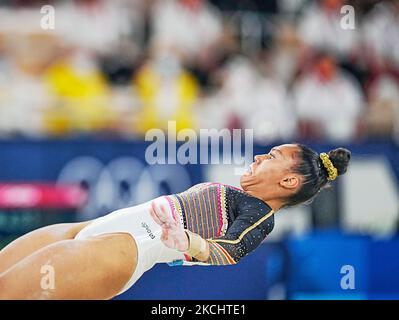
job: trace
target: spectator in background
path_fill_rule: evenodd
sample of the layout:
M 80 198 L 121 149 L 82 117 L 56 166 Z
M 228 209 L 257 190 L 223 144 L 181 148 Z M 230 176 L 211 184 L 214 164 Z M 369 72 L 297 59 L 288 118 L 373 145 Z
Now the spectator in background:
M 51 66 L 47 71 L 45 76 L 49 91 L 53 98 L 53 105 L 45 115 L 47 129 L 50 134 L 67 134 L 72 131 L 81 132 L 98 132 L 102 130 L 106 130 L 115 119 L 115 113 L 109 105 L 109 89 L 106 81 L 91 53 L 83 49 L 74 49 L 64 58 L 60 59 Z
M 246 118 L 250 108 L 253 104 L 254 98 L 254 91 L 257 84 L 258 76 L 256 68 L 249 59 L 243 56 L 237 56 L 230 59 L 227 63 L 219 72 L 219 80 L 220 84 L 218 90 L 208 98 L 201 100 L 198 110 L 201 128 L 205 128 L 209 129 L 214 128 L 220 129 L 224 128 L 233 129 L 240 129 L 245 127 Z M 208 114 L 212 114 L 212 119 L 209 119 Z
M 156 128 L 167 129 L 168 121 L 176 121 L 177 130 L 188 128 L 194 129 L 196 126 L 193 111 L 194 106 L 198 96 L 198 84 L 192 75 L 183 68 L 176 54 L 171 50 L 154 48 L 151 58 L 147 61 L 137 73 L 134 80 L 134 85 L 141 105 L 136 127 L 139 133 L 143 135 L 149 129 Z
M 249 111 L 246 119 L 245 128 L 254 128 L 254 136 L 256 141 L 261 144 L 269 144 L 275 141 L 289 141 L 295 137 L 297 126 L 297 117 L 292 107 L 292 103 L 289 98 L 287 90 L 288 86 L 284 79 L 278 77 L 282 75 L 276 72 L 277 66 L 274 64 L 276 60 L 271 59 L 277 53 L 271 49 L 265 48 L 255 59 L 254 64 L 258 71 L 258 80 L 253 93 L 254 96 L 253 105 L 249 106 Z
M 64 1 L 57 5 L 56 13 L 57 13 L 55 32 L 71 45 L 99 53 L 110 53 L 117 49 L 120 41 L 127 38 L 131 38 L 135 42 L 139 42 L 141 35 L 143 23 L 140 13 L 142 8 L 142 0 L 120 0 L 116 1 L 108 0 L 74 0 L 72 1 Z
M 369 59 L 370 68 L 374 71 L 382 69 L 395 71 L 399 74 L 399 1 L 395 0 L 390 0 L 388 1 L 384 1 L 376 6 L 365 18 L 362 28 L 362 34 L 365 46 L 365 52 Z
M 363 112 L 363 97 L 361 88 L 354 78 L 342 70 L 337 67 L 336 62 L 332 57 L 326 54 L 321 54 L 309 71 L 301 76 L 294 85 L 293 92 L 295 107 L 299 118 L 301 122 L 302 134 L 307 138 L 326 138 L 335 142 L 347 142 L 356 137 L 359 119 Z
M 287 95 L 286 88 L 283 83 L 276 78 L 263 72 L 262 67 L 263 63 L 261 58 L 253 62 L 245 57 L 236 57 L 227 65 L 223 72 L 223 77 L 222 86 L 219 92 L 203 106 L 202 126 L 209 129 L 213 125 L 217 128 L 233 128 L 254 129 L 254 137 L 257 142 L 266 144 L 278 140 L 286 140 L 292 137 L 295 132 L 296 122 L 296 117 L 290 110 Z M 212 120 L 208 120 L 209 114 L 212 114 Z
M 276 29 L 276 33 L 272 50 L 272 54 L 269 57 L 273 66 L 273 73 L 288 87 L 290 87 L 299 70 L 299 65 L 302 60 L 303 50 L 302 42 L 298 35 L 294 24 L 288 21 L 281 21 Z
M 295 133 L 297 121 L 296 114 L 292 112 L 291 107 L 287 98 L 287 94 L 286 87 L 280 82 L 275 79 L 265 78 L 261 78 L 254 91 L 254 98 L 253 105 L 248 107 L 248 115 L 246 119 L 245 128 L 250 128 L 254 129 L 254 137 L 256 142 L 260 144 L 269 144 L 275 141 L 287 141 L 293 138 Z
M 395 132 L 399 133 L 399 83 L 397 79 L 387 74 L 377 77 L 370 85 L 368 91 L 369 109 L 366 116 L 367 132 L 368 136 L 381 137 L 387 137 L 392 136 Z
M 340 12 L 341 7 L 345 4 L 345 0 L 318 0 L 315 4 L 308 8 L 305 8 L 304 13 L 299 22 L 299 33 L 300 37 L 306 45 L 312 49 L 327 51 L 340 60 L 346 59 L 356 48 L 359 42 L 358 33 L 354 30 L 346 30 L 341 27 L 341 20 L 342 16 Z
M 42 118 L 42 113 L 49 104 L 49 97 L 46 86 L 43 80 L 43 73 L 49 63 L 54 57 L 55 49 L 57 45 L 55 39 L 50 35 L 39 34 L 35 33 L 30 35 L 16 34 L 12 36 L 4 37 L 4 46 L 0 58 L 0 130 L 1 134 L 39 136 L 44 134 Z
M 152 21 L 153 31 L 151 40 L 152 44 L 162 48 L 171 49 L 187 64 L 193 63 L 203 51 L 211 47 L 220 40 L 223 31 L 221 17 L 216 8 L 212 6 L 205 0 L 158 0 L 152 11 Z

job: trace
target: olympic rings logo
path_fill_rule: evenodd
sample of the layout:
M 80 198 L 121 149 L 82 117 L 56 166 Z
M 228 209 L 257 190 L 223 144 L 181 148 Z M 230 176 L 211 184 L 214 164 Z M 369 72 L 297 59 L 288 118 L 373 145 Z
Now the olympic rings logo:
M 80 156 L 66 163 L 59 173 L 57 183 L 68 183 L 79 184 L 88 191 L 89 195 L 87 204 L 78 212 L 86 219 L 91 219 L 111 212 L 118 209 L 131 206 L 145 202 L 164 194 L 169 194 L 181 192 L 190 187 L 192 183 L 187 170 L 183 165 L 154 165 L 148 166 L 135 157 L 118 157 L 105 164 L 95 157 L 89 156 Z

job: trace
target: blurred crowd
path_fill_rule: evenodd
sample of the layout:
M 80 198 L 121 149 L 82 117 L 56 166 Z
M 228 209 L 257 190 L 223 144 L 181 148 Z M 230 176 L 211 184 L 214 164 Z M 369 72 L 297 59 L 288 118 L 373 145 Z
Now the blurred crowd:
M 169 120 L 176 121 L 177 130 L 188 128 L 193 129 L 252 128 L 257 142 L 267 144 L 272 141 L 305 139 L 338 142 L 352 142 L 364 139 L 391 139 L 399 136 L 399 0 L 376 1 L 312 0 L 79 0 L 53 1 L 0 0 L 0 137 L 28 136 L 33 137 L 59 137 L 85 135 L 143 137 L 150 128 L 166 128 Z M 351 5 L 355 10 L 354 30 L 343 28 L 346 11 L 340 12 L 343 5 Z M 42 28 L 47 11 L 40 10 L 44 4 L 54 7 L 54 28 Z

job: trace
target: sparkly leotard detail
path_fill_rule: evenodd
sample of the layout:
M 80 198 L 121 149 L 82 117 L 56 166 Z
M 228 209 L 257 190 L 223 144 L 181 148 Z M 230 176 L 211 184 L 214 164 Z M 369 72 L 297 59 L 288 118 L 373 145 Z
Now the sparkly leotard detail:
M 263 201 L 248 194 L 242 190 L 231 186 L 217 183 L 201 183 L 181 193 L 173 195 L 167 196 L 168 201 L 172 207 L 176 219 L 180 219 L 185 228 L 199 235 L 208 241 L 210 250 L 210 256 L 207 263 L 215 265 L 235 264 L 243 257 L 255 249 L 266 237 L 274 228 L 274 217 L 272 209 Z

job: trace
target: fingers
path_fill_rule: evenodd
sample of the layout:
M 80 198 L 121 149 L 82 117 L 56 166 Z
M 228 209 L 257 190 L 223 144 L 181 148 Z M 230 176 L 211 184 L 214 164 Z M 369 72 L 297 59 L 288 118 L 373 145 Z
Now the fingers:
M 150 214 L 156 223 L 162 227 L 161 241 L 169 248 L 176 248 L 176 244 L 181 236 L 180 236 L 179 232 L 183 230 L 180 225 L 172 216 L 168 211 L 167 207 L 163 205 L 157 206 L 156 202 L 151 202 L 150 209 L 149 207 Z
M 156 211 L 157 209 L 154 201 L 153 203 L 152 201 L 150 209 L 150 214 L 151 216 L 158 225 L 162 226 L 163 224 L 163 223 L 159 218 Z
M 169 214 L 165 206 L 160 204 L 160 208 L 156 206 L 155 201 L 151 203 L 150 213 L 152 217 L 158 225 L 164 226 L 165 224 L 169 227 L 173 226 L 175 222 L 174 220 Z
M 161 240 L 164 241 L 168 240 L 169 236 L 169 229 L 167 227 L 163 227 L 162 230 Z
M 162 215 L 161 220 L 165 222 L 170 224 L 174 222 L 174 220 L 168 212 L 166 207 L 165 206 L 161 204 L 160 207 L 160 214 Z

